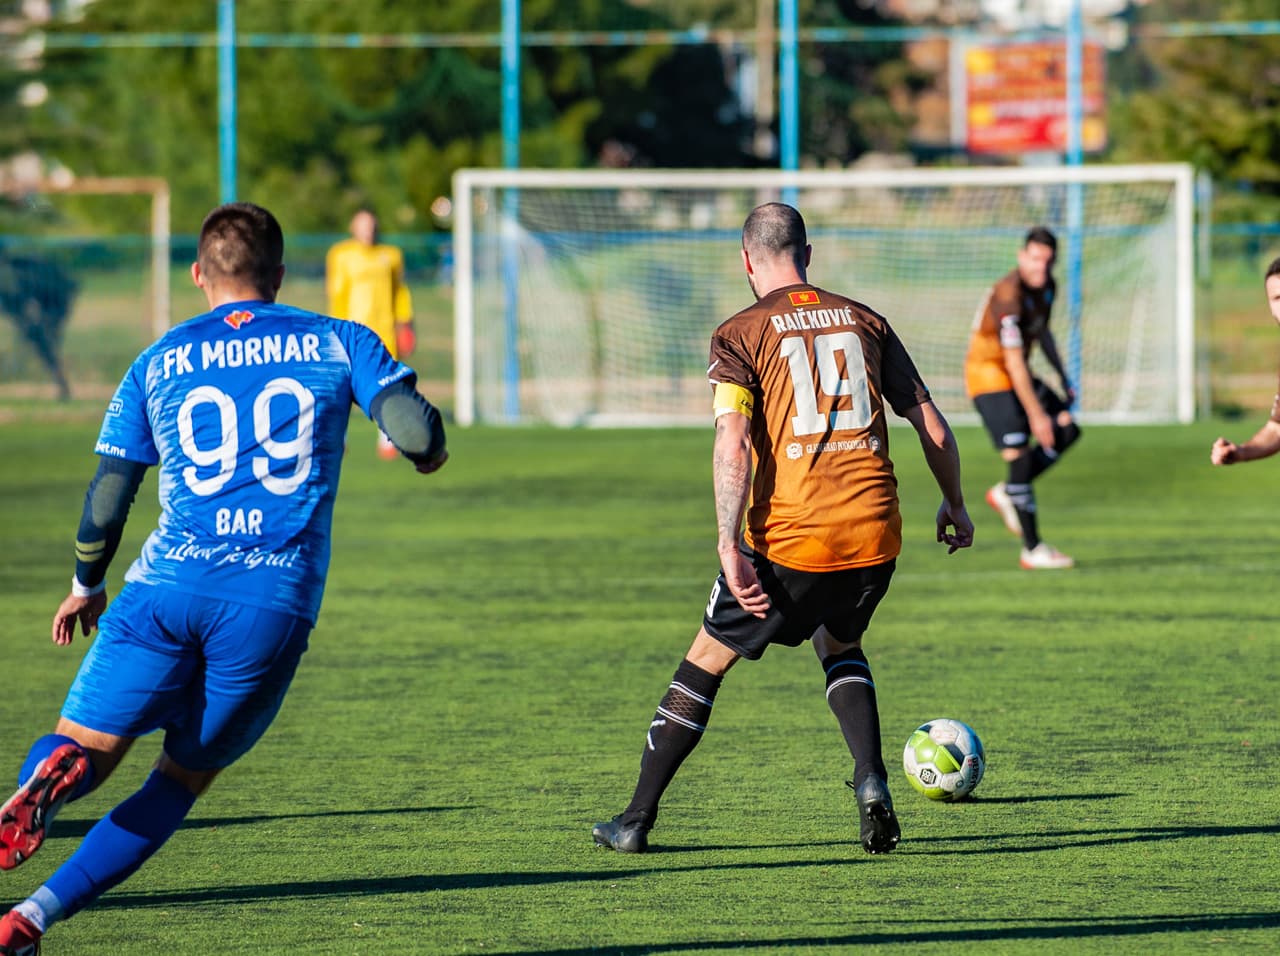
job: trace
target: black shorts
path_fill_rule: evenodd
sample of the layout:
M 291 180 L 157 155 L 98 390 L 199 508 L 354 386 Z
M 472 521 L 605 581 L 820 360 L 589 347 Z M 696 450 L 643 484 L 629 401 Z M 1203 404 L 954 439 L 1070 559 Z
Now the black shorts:
M 830 572 L 805 572 L 778 565 L 743 546 L 740 551 L 751 560 L 762 585 L 772 603 L 764 619 L 757 618 L 742 609 L 728 587 L 722 571 L 714 584 L 702 624 L 708 634 L 743 657 L 758 660 L 770 644 L 797 646 L 810 639 L 820 626 L 824 626 L 838 642 L 853 643 L 862 636 L 879 602 L 887 592 L 896 564 L 895 560 L 872 566 Z
M 997 449 L 1027 447 L 1031 439 L 1029 423 L 1024 409 L 1013 390 L 982 394 L 974 397 L 973 401 L 994 444 Z M 1038 378 L 1032 378 L 1037 398 L 1045 411 L 1052 419 L 1062 411 L 1068 410 L 1068 406 L 1062 397 Z

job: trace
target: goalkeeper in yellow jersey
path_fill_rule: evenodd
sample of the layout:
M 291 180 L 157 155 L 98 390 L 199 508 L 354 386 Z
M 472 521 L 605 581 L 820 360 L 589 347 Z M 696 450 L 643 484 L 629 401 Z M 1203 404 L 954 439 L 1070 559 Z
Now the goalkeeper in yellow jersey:
M 378 241 L 378 222 L 376 214 L 368 208 L 361 208 L 353 216 L 350 226 L 351 238 L 340 241 L 329 250 L 326 259 L 326 284 L 329 313 L 334 317 L 359 322 L 375 331 L 393 357 L 402 358 L 414 351 L 416 341 L 410 292 L 405 284 L 403 255 L 400 249 Z M 399 454 L 386 435 L 379 433 L 379 456 L 389 459 L 398 458 Z

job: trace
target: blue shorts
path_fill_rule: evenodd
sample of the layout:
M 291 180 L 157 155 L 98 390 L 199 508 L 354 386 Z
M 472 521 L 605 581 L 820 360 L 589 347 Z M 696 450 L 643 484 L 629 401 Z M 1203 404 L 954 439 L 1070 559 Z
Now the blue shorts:
M 312 624 L 305 618 L 251 606 L 192 595 L 168 588 L 128 583 L 100 620 L 98 636 L 83 660 L 62 710 L 62 716 L 92 730 L 133 738 L 164 728 L 164 750 L 172 760 L 192 772 L 227 768 L 255 744 L 276 716 L 307 643 Z

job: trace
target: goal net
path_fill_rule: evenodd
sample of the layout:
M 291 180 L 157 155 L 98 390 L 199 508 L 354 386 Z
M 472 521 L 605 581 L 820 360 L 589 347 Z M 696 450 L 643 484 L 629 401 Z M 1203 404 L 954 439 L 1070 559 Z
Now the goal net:
M 1011 268 L 1028 228 L 1045 224 L 1058 235 L 1057 295 L 1051 327 L 1079 392 L 1084 421 L 1126 423 L 1189 421 L 1194 417 L 1193 348 L 1192 171 L 1185 165 L 1161 165 L 844 172 L 716 171 L 712 172 L 464 170 L 455 175 L 455 410 L 459 423 L 485 422 L 607 425 L 705 423 L 711 418 L 705 370 L 710 334 L 719 323 L 753 302 L 739 257 L 741 223 L 757 203 L 781 199 L 802 210 L 814 249 L 808 281 L 864 303 L 887 317 L 908 348 L 940 408 L 955 421 L 975 421 L 963 384 L 963 363 L 974 318 L 988 289 Z M 1047 372 L 1037 357 L 1032 371 Z
M 109 396 L 135 356 L 169 327 L 170 273 L 169 193 L 166 181 L 148 177 L 71 179 L 67 181 L 0 182 L 0 400 L 56 397 L 98 399 Z

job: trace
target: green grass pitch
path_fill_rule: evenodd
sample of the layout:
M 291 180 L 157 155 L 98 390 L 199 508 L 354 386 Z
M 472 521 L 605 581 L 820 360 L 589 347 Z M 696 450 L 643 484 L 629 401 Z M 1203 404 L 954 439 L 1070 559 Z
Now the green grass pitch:
M 1038 486 L 1045 538 L 1077 558 L 1074 572 L 1021 572 L 1015 544 L 981 499 L 1000 466 L 980 431 L 959 430 L 977 545 L 950 558 L 931 539 L 937 496 L 909 428 L 892 433 L 906 519 L 898 575 L 865 640 L 879 687 L 885 753 L 905 835 L 897 853 L 871 858 L 856 847 L 849 761 L 810 649 L 775 649 L 727 676 L 707 736 L 669 790 L 650 856 L 630 857 L 592 848 L 589 828 L 627 803 L 648 721 L 696 627 L 715 571 L 709 431 L 451 430 L 451 464 L 431 479 L 375 459 L 373 426 L 354 420 L 336 518 L 333 566 L 321 621 L 283 712 L 259 746 L 218 781 L 173 840 L 131 880 L 46 938 L 48 956 L 99 954 L 712 953 L 1129 953 L 1274 952 L 1280 947 L 1280 756 L 1276 712 L 1280 460 L 1213 470 L 1207 450 L 1219 430 L 1242 441 L 1262 422 L 1158 428 L 1086 428 L 1082 442 Z M 72 569 L 72 541 L 93 459 L 94 415 L 42 421 L 22 409 L 0 428 L 0 643 L 5 679 L 0 765 L 15 775 L 31 739 L 49 729 L 87 641 L 59 650 L 46 635 Z M 911 791 L 899 770 L 902 743 L 920 722 L 941 715 L 966 720 L 982 735 L 990 762 L 973 802 L 935 805 Z M 5 905 L 22 898 L 64 860 L 95 818 L 138 786 L 160 745 L 145 738 L 101 791 L 65 808 L 39 857 L 0 878 Z M 154 475 L 147 479 L 110 578 L 115 592 L 156 512 Z

